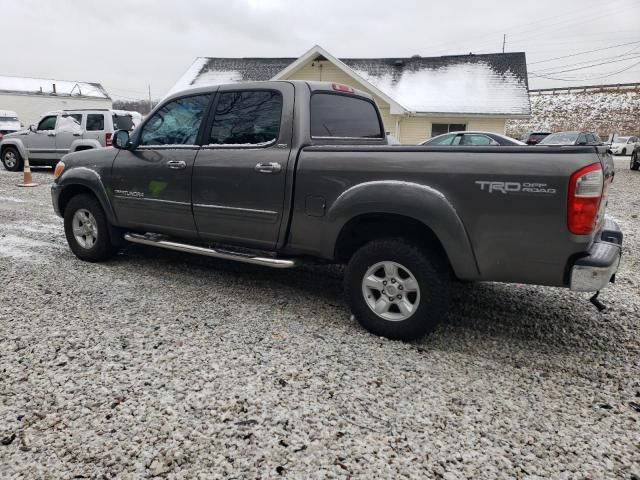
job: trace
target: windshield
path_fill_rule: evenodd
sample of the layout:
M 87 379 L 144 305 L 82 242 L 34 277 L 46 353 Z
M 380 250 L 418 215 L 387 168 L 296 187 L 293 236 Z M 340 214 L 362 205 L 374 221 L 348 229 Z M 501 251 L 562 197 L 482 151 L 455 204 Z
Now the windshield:
M 631 137 L 617 137 L 614 139 L 614 143 L 626 143 L 629 139 Z
M 541 141 L 540 144 L 563 145 L 574 145 L 579 135 L 579 132 L 558 132 L 560 133 L 555 133 L 548 136 Z
M 131 115 L 113 115 L 114 130 L 129 130 L 127 131 L 133 130 L 134 126 L 133 121 Z

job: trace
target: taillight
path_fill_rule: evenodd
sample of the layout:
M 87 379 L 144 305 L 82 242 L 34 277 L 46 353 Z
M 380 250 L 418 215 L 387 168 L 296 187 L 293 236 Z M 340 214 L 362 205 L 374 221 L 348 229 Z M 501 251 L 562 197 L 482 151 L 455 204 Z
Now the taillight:
M 570 232 L 577 235 L 586 235 L 590 234 L 597 228 L 599 221 L 600 206 L 603 196 L 604 181 L 602 168 L 599 162 L 583 168 L 575 173 L 570 178 L 568 201 L 568 227 Z
M 105 145 L 108 146 L 112 146 L 112 133 L 106 133 L 105 136 Z

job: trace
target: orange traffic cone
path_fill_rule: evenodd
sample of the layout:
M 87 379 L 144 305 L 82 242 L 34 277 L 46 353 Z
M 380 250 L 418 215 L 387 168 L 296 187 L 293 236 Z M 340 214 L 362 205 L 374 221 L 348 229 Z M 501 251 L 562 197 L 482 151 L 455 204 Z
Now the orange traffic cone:
M 24 162 L 23 179 L 23 183 L 19 184 L 17 184 L 17 186 L 22 187 L 34 187 L 38 185 L 38 184 L 33 182 L 32 176 L 28 159 L 29 158 L 25 157 Z

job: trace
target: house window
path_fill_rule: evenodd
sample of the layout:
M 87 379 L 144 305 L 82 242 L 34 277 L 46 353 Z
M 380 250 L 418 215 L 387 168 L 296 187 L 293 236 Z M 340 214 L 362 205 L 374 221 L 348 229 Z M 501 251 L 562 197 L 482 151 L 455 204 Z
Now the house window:
M 433 137 L 451 132 L 462 131 L 466 130 L 466 124 L 453 124 L 433 123 L 431 131 L 431 137 Z

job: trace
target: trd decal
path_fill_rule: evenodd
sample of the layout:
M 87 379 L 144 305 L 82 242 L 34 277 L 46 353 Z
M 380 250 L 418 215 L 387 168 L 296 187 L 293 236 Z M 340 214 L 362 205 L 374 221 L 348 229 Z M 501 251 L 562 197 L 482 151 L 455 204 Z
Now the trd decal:
M 548 184 L 542 183 L 529 183 L 511 182 L 489 181 L 483 180 L 485 181 L 475 181 L 476 184 L 479 185 L 481 190 L 490 193 L 500 193 L 504 194 L 517 193 L 544 194 L 551 195 L 556 194 L 556 188 L 549 188 Z

